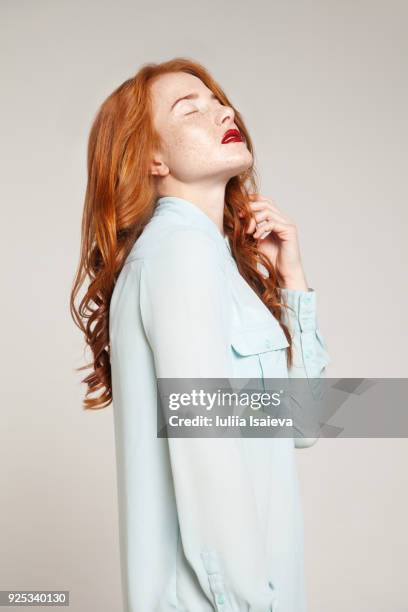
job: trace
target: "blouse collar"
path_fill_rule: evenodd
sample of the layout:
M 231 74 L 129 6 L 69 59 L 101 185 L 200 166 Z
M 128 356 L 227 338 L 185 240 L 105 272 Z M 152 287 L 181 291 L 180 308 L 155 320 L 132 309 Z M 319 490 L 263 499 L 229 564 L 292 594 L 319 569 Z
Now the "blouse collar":
M 205 230 L 212 235 L 225 247 L 226 246 L 231 253 L 231 251 L 228 237 L 223 235 L 216 224 L 204 211 L 191 201 L 183 198 L 172 196 L 161 196 L 156 201 L 155 210 L 154 214 L 160 214 L 166 210 L 174 212 L 179 214 L 183 221 Z

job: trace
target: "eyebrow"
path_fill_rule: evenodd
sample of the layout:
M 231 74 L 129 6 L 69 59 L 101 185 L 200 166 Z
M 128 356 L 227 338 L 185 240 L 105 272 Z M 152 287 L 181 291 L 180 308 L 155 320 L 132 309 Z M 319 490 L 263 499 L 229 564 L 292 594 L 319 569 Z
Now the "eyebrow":
M 173 102 L 169 112 L 171 112 L 177 103 L 182 100 L 187 99 L 197 99 L 199 96 L 199 94 L 195 92 L 194 92 L 178 98 Z M 213 99 L 217 99 L 217 97 L 213 92 L 211 95 L 212 100 Z

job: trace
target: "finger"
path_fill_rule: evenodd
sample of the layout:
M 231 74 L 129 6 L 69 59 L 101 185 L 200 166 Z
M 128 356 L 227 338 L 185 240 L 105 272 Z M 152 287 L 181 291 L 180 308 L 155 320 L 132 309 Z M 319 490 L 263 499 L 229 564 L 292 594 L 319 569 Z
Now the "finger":
M 250 222 L 247 229 L 246 228 L 246 233 L 253 233 L 256 229 L 256 220 L 252 217 L 251 216 Z
M 287 218 L 279 213 L 275 213 L 275 212 L 268 209 L 253 213 L 258 224 L 264 220 L 275 219 L 284 223 L 290 221 Z
M 256 230 L 257 226 L 257 223 L 255 217 L 251 215 L 250 218 L 248 226 L 246 230 L 246 233 L 252 233 Z M 241 218 L 245 217 L 245 213 L 243 212 L 238 212 L 238 216 Z
M 288 224 L 275 220 L 270 220 L 261 226 L 253 235 L 254 238 L 258 238 L 264 233 L 269 230 L 276 232 L 279 236 L 279 233 L 288 229 Z
M 261 194 L 257 193 L 253 193 L 248 195 L 251 200 L 265 201 L 269 201 L 274 202 L 270 199 L 272 198 L 267 198 Z
M 258 201 L 250 202 L 250 205 L 251 209 L 256 210 L 265 209 L 263 208 L 268 208 L 276 212 L 281 213 L 280 209 L 275 205 L 265 200 L 259 201 L 261 200 L 256 200 Z

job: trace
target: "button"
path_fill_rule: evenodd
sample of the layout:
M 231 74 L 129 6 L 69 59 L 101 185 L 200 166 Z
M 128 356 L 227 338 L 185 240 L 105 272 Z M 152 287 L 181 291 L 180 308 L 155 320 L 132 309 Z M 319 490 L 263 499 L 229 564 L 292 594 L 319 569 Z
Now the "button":
M 268 348 L 272 347 L 271 346 L 271 342 L 268 338 L 265 343 L 265 346 Z
M 219 605 L 223 605 L 225 603 L 225 599 L 224 595 L 220 594 L 217 597 L 217 602 Z

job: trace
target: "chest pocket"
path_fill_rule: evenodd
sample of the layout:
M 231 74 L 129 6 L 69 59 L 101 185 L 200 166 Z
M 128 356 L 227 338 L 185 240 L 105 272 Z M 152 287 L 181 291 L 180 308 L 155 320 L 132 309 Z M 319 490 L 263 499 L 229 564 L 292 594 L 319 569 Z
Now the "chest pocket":
M 260 325 L 248 327 L 233 328 L 231 332 L 231 344 L 234 356 L 234 366 L 235 376 L 239 378 L 270 378 L 287 377 L 286 356 L 286 348 L 290 345 L 282 329 L 276 319 Z

